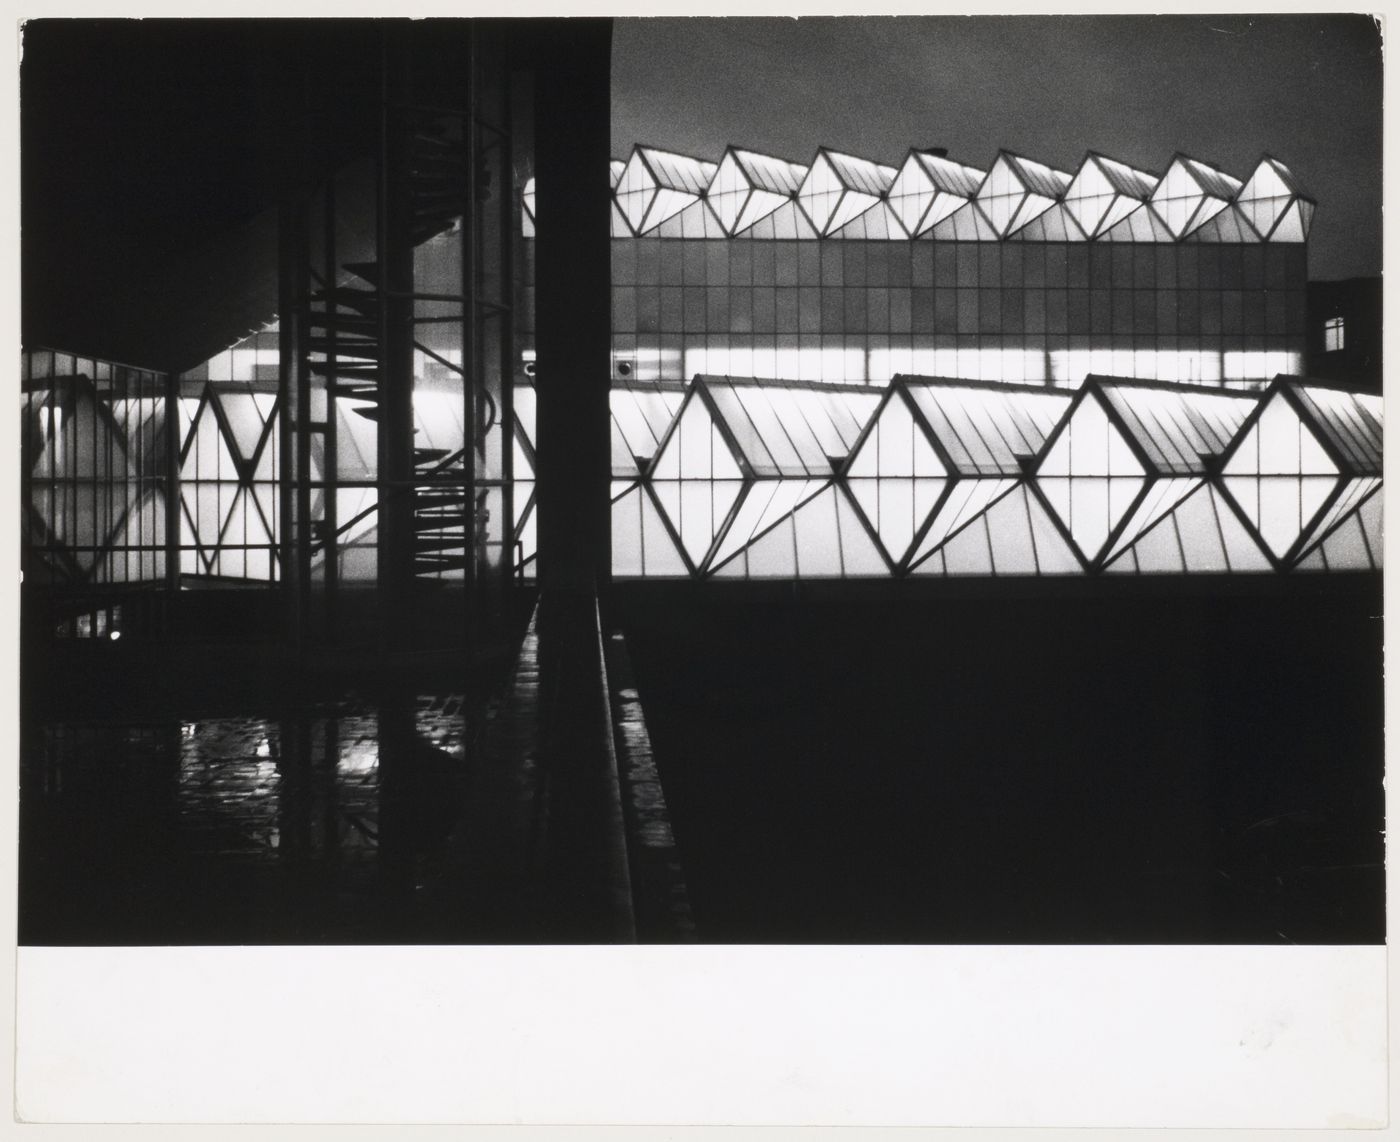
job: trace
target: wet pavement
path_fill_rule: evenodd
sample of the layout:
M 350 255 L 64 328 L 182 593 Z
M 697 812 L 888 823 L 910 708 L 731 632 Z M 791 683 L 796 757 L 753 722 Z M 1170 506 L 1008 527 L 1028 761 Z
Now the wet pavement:
M 135 725 L 65 721 L 28 728 L 22 762 L 22 943 L 353 942 L 404 939 L 428 927 L 429 899 L 462 873 L 452 867 L 448 839 L 465 814 L 472 794 L 472 765 L 484 723 L 496 715 L 500 703 L 475 712 L 462 694 L 412 694 L 388 704 L 352 695 L 340 702 L 280 716 L 233 716 L 157 721 Z
M 202 944 L 678 942 L 694 938 L 684 882 L 635 689 L 629 689 L 621 640 L 608 640 L 620 687 L 609 696 L 595 605 L 576 639 L 556 617 L 548 652 L 533 619 L 508 670 L 465 691 L 386 679 L 392 672 L 379 670 L 376 686 L 327 698 L 324 679 L 303 690 L 302 701 L 246 700 L 253 687 L 226 666 L 204 687 L 218 699 L 172 696 L 168 715 L 148 693 L 143 713 L 122 719 L 108 700 L 102 716 L 56 716 L 53 701 L 29 709 L 21 730 L 20 942 L 27 944 Z

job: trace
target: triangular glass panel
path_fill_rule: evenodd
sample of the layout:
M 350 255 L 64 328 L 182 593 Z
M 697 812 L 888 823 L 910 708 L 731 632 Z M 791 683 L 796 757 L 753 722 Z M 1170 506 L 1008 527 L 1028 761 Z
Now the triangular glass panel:
M 1148 531 L 1135 547 L 1141 569 L 1147 572 L 1179 570 L 1184 572 L 1211 573 L 1229 571 L 1229 564 L 1211 488 L 1207 485 L 1201 485 L 1175 508 L 1170 517 Z M 1171 564 L 1169 554 L 1163 548 L 1168 536 L 1176 547 L 1180 568 Z
M 637 228 L 638 234 L 645 235 L 657 232 L 662 223 L 698 201 L 697 196 L 686 192 L 662 186 L 655 192 L 650 203 L 644 220 Z
M 1300 423 L 1299 442 L 1298 471 L 1305 475 L 1327 474 L 1335 474 L 1340 470 L 1309 427 Z
M 1230 572 L 1261 572 L 1273 569 L 1269 559 L 1240 521 L 1236 513 L 1223 503 L 1213 488 L 1209 488 L 1210 501 L 1214 511 Z M 1188 550 L 1188 572 L 1195 569 L 1189 557 Z
M 1276 242 L 1304 242 L 1306 235 L 1301 210 L 1301 200 L 1294 200 L 1279 220 L 1274 230 L 1270 235 L 1269 240 Z
M 1299 206 L 1302 222 L 1302 231 L 1304 240 L 1306 240 L 1309 234 L 1314 213 L 1316 208 L 1316 204 L 1306 200 L 1299 200 Z
M 612 205 L 610 236 L 614 238 L 628 238 L 633 237 L 634 233 L 619 206 L 615 201 Z M 529 238 L 537 236 L 534 222 L 530 221 L 527 227 L 523 227 L 523 236 Z
M 1210 196 L 1204 196 L 1196 213 L 1188 225 L 1186 232 L 1181 235 L 1183 237 L 1201 227 L 1226 209 L 1229 204 L 1224 200 Z
M 1312 522 L 1309 529 L 1315 537 L 1323 537 L 1342 519 L 1351 513 L 1381 486 L 1379 476 L 1349 480 L 1342 493 L 1325 512 Z
M 788 579 L 797 577 L 798 571 L 795 542 L 795 519 L 790 515 L 785 517 L 775 526 L 761 535 L 751 544 L 716 568 L 714 574 L 718 577 L 739 576 L 753 578 L 771 578 Z
M 916 235 L 924 229 L 924 220 L 934 201 L 937 192 L 930 178 L 915 154 L 911 153 L 906 159 L 889 191 L 889 204 L 907 234 Z
M 224 392 L 216 395 L 232 438 L 232 443 L 238 454 L 245 462 L 252 459 L 262 435 L 265 423 L 251 393 Z
M 795 205 L 790 197 L 769 191 L 755 189 L 748 197 L 734 225 L 734 233 L 739 233 L 747 229 L 785 205 Z
M 1206 197 L 1198 181 L 1191 173 L 1182 158 L 1178 156 L 1173 161 L 1149 200 L 1151 205 L 1174 238 L 1181 238 L 1188 229 L 1206 219 L 1196 217 Z
M 1026 196 L 1024 192 L 1007 194 L 989 195 L 979 198 L 978 203 L 998 237 L 1005 237 L 1012 221 Z
M 817 233 L 826 234 L 829 230 L 829 225 L 846 190 L 824 152 L 819 152 L 798 192 L 798 201 L 804 213 Z
M 681 557 L 650 498 L 641 492 L 639 487 L 643 562 L 643 573 L 649 576 L 674 577 L 690 577 L 690 571 Z
M 817 237 L 816 232 L 795 201 L 789 199 L 768 215 L 746 230 L 739 232 L 736 236 L 754 239 L 812 239 Z
M 1065 207 L 1083 232 L 1090 237 L 1095 235 L 1103 223 L 1110 206 L 1119 195 L 1093 156 L 1088 156 L 1072 180 L 1065 194 Z
M 1037 554 L 1025 497 L 1023 493 L 1004 496 L 984 515 L 988 544 L 990 549 L 993 573 L 997 575 L 1032 575 L 1038 572 Z
M 1185 477 L 1163 478 L 1154 482 L 1115 540 L 1109 554 L 1110 558 L 1132 545 L 1162 519 L 1172 513 L 1178 505 L 1199 488 L 1201 481 L 1197 476 Z
M 1245 218 L 1234 206 L 1223 210 L 1213 219 L 1189 235 L 1187 240 L 1215 243 L 1257 243 L 1260 239 L 1258 234 Z
M 1377 564 L 1358 515 L 1351 515 L 1342 521 L 1315 550 L 1324 557 L 1327 569 L 1332 571 L 1355 570 L 1377 570 Z
M 892 563 L 901 563 L 909 553 L 914 538 L 940 500 L 948 483 L 945 479 L 885 477 L 874 481 L 864 480 L 850 481 L 849 485 L 860 502 L 864 514 L 879 538 Z M 874 496 L 869 495 L 867 490 L 859 485 L 873 485 Z
M 636 460 L 614 416 L 610 421 L 610 449 L 612 474 L 616 477 L 624 477 L 637 474 Z M 519 467 L 526 457 L 518 441 L 515 441 L 515 461 L 518 471 L 530 470 L 527 462 L 525 468 Z
M 1320 519 L 1327 502 L 1342 482 L 1334 477 L 1303 476 L 1300 481 L 1299 496 L 1299 516 L 1303 532 L 1311 532 Z
M 278 518 L 275 488 L 264 484 L 255 484 L 252 488 L 255 498 L 255 507 L 260 514 L 264 529 L 269 536 L 275 536 L 278 530 L 277 523 Z
M 1123 547 L 1104 561 L 1103 571 L 1110 573 L 1177 574 L 1185 572 L 1184 561 L 1174 525 L 1169 518 L 1143 533 L 1133 545 Z
M 811 479 L 759 480 L 752 485 L 717 551 L 713 562 L 717 566 L 730 559 L 733 554 L 759 538 L 827 486 L 830 481 Z
M 1064 574 L 1081 572 L 1082 566 L 1072 549 L 1039 502 L 1023 484 L 1013 494 L 1018 495 L 1025 504 L 1035 546 L 1037 563 L 1042 574 Z
M 994 574 L 991 546 L 985 516 L 979 516 L 972 524 L 962 530 L 939 550 L 947 574 L 953 576 L 990 576 Z
M 832 486 L 829 493 L 835 503 L 840 544 L 841 572 L 844 577 L 874 577 L 889 575 L 889 565 L 878 549 L 852 506 L 846 498 L 837 494 L 836 488 Z M 802 558 L 801 532 L 799 532 L 799 559 Z
M 691 203 L 653 229 L 648 230 L 649 235 L 660 238 L 703 239 L 715 239 L 727 237 L 726 231 L 708 203 L 702 199 Z
M 1259 164 L 1241 191 L 1239 197 L 1241 203 L 1276 197 L 1290 197 L 1294 189 L 1287 184 L 1268 158 L 1264 158 Z
M 1057 204 L 1029 222 L 1024 226 L 1020 226 L 1008 235 L 1008 239 L 1031 242 L 1053 241 L 1057 242 L 1072 241 L 1081 242 L 1086 240 L 1084 233 L 1080 230 L 1066 210 L 1063 204 Z
M 1151 208 L 1144 206 L 1135 206 L 1126 218 L 1102 234 L 1103 240 L 1141 243 L 1164 242 L 1172 242 L 1176 238 Z
M 218 484 L 200 484 L 195 487 L 195 511 L 194 520 L 196 525 L 199 544 L 206 552 L 212 552 L 217 546 L 221 527 L 226 513 L 222 510 L 225 506 L 234 489 L 231 488 L 221 496 Z
M 1292 200 L 1292 196 L 1241 199 L 1236 205 L 1237 208 L 1250 223 L 1258 235 L 1264 238 L 1268 238 L 1276 222 L 1286 209 Z
M 196 397 L 181 397 L 178 401 L 181 429 L 181 446 L 182 450 L 190 438 L 190 434 L 193 423 L 200 406 L 200 399 Z
M 871 529 L 879 533 L 881 479 L 869 477 L 855 477 L 846 479 L 845 486 Z
M 1136 199 L 1120 195 L 1113 199 L 1106 211 L 1099 225 L 1098 234 L 1105 233 L 1134 212 L 1142 209 L 1143 203 Z
M 834 207 L 826 224 L 825 234 L 834 234 L 852 221 L 878 205 L 881 201 L 877 196 L 849 189 Z
M 213 407 L 205 407 L 193 431 L 193 442 L 182 466 L 182 478 L 203 480 L 232 479 L 237 478 L 237 471 L 222 434 L 219 430 Z
M 726 232 L 732 234 L 754 189 L 731 149 L 727 150 L 717 169 L 714 179 L 707 192 L 708 199 Z
M 920 234 L 926 233 L 928 229 L 950 216 L 959 209 L 968 204 L 968 199 L 951 193 L 940 191 L 936 195 L 930 208 L 924 217 Z
M 679 537 L 693 566 L 700 567 L 743 487 L 741 480 L 659 480 L 652 483 L 652 490 Z
M 656 180 L 648 169 L 639 148 L 630 156 L 615 189 L 615 202 L 633 233 L 640 233 L 657 191 Z
M 994 241 L 999 239 L 1000 235 L 988 220 L 977 202 L 971 201 L 950 214 L 926 232 L 935 240 L 978 241 Z
M 794 542 L 797 554 L 797 575 L 803 578 L 839 578 L 842 574 L 841 531 L 837 508 L 840 498 L 833 485 L 809 502 L 791 517 L 795 533 Z M 864 531 L 853 512 L 849 512 L 856 528 Z
M 913 552 L 912 562 L 917 563 L 1006 495 L 1018 486 L 1019 480 L 1012 478 L 966 478 L 954 483 L 949 495 L 939 507 Z
M 1005 232 L 1009 235 L 1045 213 L 1057 204 L 1055 200 L 1035 193 L 1027 193 L 1024 197 L 1009 226 Z M 1064 223 L 1062 219 L 1059 226 L 1063 227 Z
M 240 545 L 244 543 L 247 530 L 247 514 L 245 508 L 245 489 L 238 489 L 228 501 L 225 517 L 220 527 L 219 538 L 220 545 Z

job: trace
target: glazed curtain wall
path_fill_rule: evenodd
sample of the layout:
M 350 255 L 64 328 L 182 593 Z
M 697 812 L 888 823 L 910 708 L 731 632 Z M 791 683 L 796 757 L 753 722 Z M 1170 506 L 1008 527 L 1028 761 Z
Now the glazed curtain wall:
M 279 578 L 278 553 L 279 404 L 277 392 L 279 372 L 278 327 L 275 321 L 179 377 L 180 443 L 179 466 L 180 494 L 179 569 L 182 577 L 267 582 Z
M 1316 206 L 1284 164 L 1266 155 L 1246 180 L 1179 154 L 1157 175 L 1091 152 L 1073 175 L 1003 150 L 984 171 L 931 151 L 912 150 L 898 168 L 821 148 L 808 165 L 729 147 L 717 163 L 638 145 L 626 160 L 613 160 L 613 375 L 616 380 L 686 380 L 700 373 L 884 386 L 897 372 L 1075 386 L 1090 373 L 1259 389 L 1278 373 L 1302 373 L 1305 344 L 1306 241 Z M 533 224 L 533 183 L 526 183 L 519 212 L 528 266 Z M 526 281 L 523 309 L 531 309 L 533 282 Z
M 164 377 L 151 371 L 44 349 L 22 353 L 21 462 L 25 558 L 22 570 L 27 581 L 72 585 L 159 582 L 166 575 L 167 397 Z
M 689 385 L 631 383 L 613 388 L 613 572 L 617 578 L 861 578 L 941 576 L 1248 573 L 1372 570 L 1381 566 L 1382 412 L 1380 398 L 1279 379 L 1261 393 L 1093 376 L 1075 390 L 900 376 L 885 390 L 709 376 Z M 528 397 L 518 400 L 524 437 L 530 434 Z
M 1080 243 L 680 240 L 620 237 L 613 240 L 613 370 L 615 379 L 686 380 L 700 373 L 881 385 L 900 372 L 974 379 L 1076 385 L 1090 372 L 1193 383 L 1263 382 L 1277 374 L 1301 372 L 1306 335 L 1306 255 L 1302 245 L 1091 245 Z

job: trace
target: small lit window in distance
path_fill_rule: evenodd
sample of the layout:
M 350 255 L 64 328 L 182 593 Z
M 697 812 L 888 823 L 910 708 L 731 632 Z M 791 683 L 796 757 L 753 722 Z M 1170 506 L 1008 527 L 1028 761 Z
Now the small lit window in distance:
M 1324 351 L 1333 352 L 1343 350 L 1345 343 L 1344 317 L 1338 316 L 1327 319 L 1324 323 Z

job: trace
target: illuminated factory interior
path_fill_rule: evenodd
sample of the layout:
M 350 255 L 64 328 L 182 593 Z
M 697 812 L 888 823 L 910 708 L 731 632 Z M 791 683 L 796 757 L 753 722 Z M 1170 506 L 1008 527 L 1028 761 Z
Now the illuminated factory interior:
M 1237 171 L 1167 149 L 1150 171 L 1087 148 L 1072 170 L 995 147 L 962 156 L 914 141 L 904 154 L 857 155 L 820 145 L 786 158 L 732 144 L 699 156 L 610 137 L 612 20 L 292 23 L 248 74 L 252 129 L 227 146 L 259 176 L 220 212 L 180 197 L 158 244 L 59 258 L 82 241 L 50 197 L 78 168 L 56 155 L 63 116 L 85 113 L 64 78 L 102 51 L 97 31 L 31 24 L 25 59 L 20 941 L 29 944 L 747 942 L 1379 942 L 1384 930 L 1380 827 L 1382 464 L 1378 280 L 1310 281 L 1309 235 L 1324 213 L 1301 160 L 1267 152 Z M 161 113 L 194 138 L 202 108 L 195 101 Z M 152 43 L 203 33 L 156 23 Z

